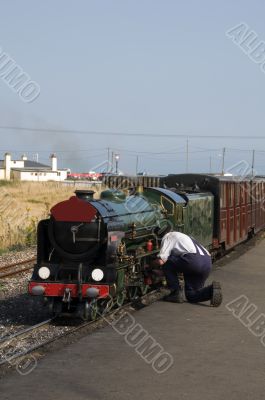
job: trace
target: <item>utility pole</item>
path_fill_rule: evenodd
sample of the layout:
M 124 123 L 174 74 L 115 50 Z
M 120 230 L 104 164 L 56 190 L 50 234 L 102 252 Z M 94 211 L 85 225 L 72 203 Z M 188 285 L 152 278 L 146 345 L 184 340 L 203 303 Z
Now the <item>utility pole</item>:
M 255 157 L 255 150 L 253 150 L 252 153 L 252 180 L 254 177 L 254 171 Z
M 119 154 L 115 154 L 115 172 L 117 175 L 119 170 L 118 165 L 120 157 Z
M 106 170 L 107 173 L 111 172 L 112 167 L 110 163 L 110 149 L 108 146 L 107 151 L 107 155 L 108 159 L 107 163 Z
M 210 155 L 210 166 L 209 171 L 211 175 L 212 172 L 212 158 Z
M 224 171 L 225 161 L 225 156 L 226 148 L 223 148 L 222 155 L 222 170 L 221 175 L 224 175 Z
M 186 147 L 186 173 L 188 172 L 189 166 L 189 141 L 187 138 Z
M 136 176 L 138 173 L 138 167 L 139 161 L 139 157 L 137 154 L 136 159 Z
M 114 153 L 112 150 L 111 155 L 111 171 L 113 174 L 114 164 Z
M 107 156 L 108 160 L 108 166 L 109 168 L 110 156 L 110 149 L 108 146 L 107 150 L 108 158 Z

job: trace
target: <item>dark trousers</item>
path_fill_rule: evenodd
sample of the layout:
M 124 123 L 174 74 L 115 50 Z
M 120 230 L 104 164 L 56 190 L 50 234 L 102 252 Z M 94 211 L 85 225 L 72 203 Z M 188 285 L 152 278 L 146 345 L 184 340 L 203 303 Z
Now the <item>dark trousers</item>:
M 194 303 L 206 301 L 210 300 L 212 296 L 212 285 L 204 287 L 205 282 L 209 276 L 212 266 L 211 257 L 208 255 L 193 254 L 189 253 L 184 255 L 176 256 L 171 255 L 167 261 L 163 266 L 163 268 L 166 278 L 168 286 L 172 291 L 180 289 L 178 277 L 178 273 L 183 273 L 185 282 L 185 295 L 188 301 Z

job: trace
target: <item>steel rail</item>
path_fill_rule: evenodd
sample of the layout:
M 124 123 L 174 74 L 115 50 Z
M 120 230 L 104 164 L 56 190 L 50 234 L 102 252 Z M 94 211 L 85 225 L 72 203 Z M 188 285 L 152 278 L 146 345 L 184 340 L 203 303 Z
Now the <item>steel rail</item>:
M 0 346 L 1 348 L 1 344 L 4 343 L 8 342 L 14 339 L 15 338 L 20 338 L 24 337 L 24 335 L 37 329 L 46 325 L 49 325 L 52 320 L 54 320 L 54 318 L 50 318 L 50 319 L 43 321 L 37 324 L 24 329 L 14 333 L 14 334 L 7 336 L 4 337 L 0 339 Z
M 36 260 L 36 257 L 25 260 L 11 263 L 4 266 L 0 267 L 0 279 L 3 278 L 4 278 L 18 274 L 23 273 L 21 272 L 27 271 L 33 268 L 32 266 L 24 267 L 25 268 L 15 269 L 13 270 L 12 269 L 17 267 L 25 265 L 31 263 Z M 11 270 L 13 271 L 8 272 L 10 270 Z M 4 271 L 4 273 L 1 272 Z
M 31 257 L 31 258 L 24 260 L 11 263 L 4 266 L 2 266 L 0 267 L 0 271 L 8 269 L 12 267 L 16 267 L 14 266 L 26 264 L 30 262 L 32 262 L 36 260 L 36 257 Z

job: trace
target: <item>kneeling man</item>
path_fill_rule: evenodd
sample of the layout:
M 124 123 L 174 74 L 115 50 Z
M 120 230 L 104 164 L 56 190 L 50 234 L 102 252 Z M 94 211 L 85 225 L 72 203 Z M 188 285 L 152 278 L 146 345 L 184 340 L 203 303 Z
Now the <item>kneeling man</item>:
M 212 261 L 209 252 L 200 244 L 195 240 L 187 235 L 180 232 L 168 232 L 163 238 L 161 244 L 161 248 L 157 258 L 152 264 L 162 266 L 167 282 L 167 284 L 171 292 L 164 300 L 179 303 L 183 302 L 183 296 L 180 288 L 178 276 L 179 272 L 183 274 L 185 283 L 185 292 L 186 298 L 189 302 L 194 303 L 209 301 L 212 306 L 217 307 L 222 303 L 222 296 L 221 287 L 219 282 L 213 281 L 211 285 L 203 287 L 212 269 Z

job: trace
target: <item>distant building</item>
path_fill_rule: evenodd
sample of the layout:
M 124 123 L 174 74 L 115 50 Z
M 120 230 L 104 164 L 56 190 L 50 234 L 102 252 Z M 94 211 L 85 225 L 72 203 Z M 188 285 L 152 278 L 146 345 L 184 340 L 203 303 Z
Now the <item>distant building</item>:
M 4 159 L 5 160 L 0 160 L 0 180 L 9 180 L 32 181 L 64 181 L 67 177 L 67 172 L 70 170 L 64 169 L 57 169 L 57 158 L 55 154 L 50 155 L 51 162 L 50 166 L 26 159 L 28 158 L 24 155 L 23 155 L 20 160 L 11 160 L 11 153 L 6 153 Z

